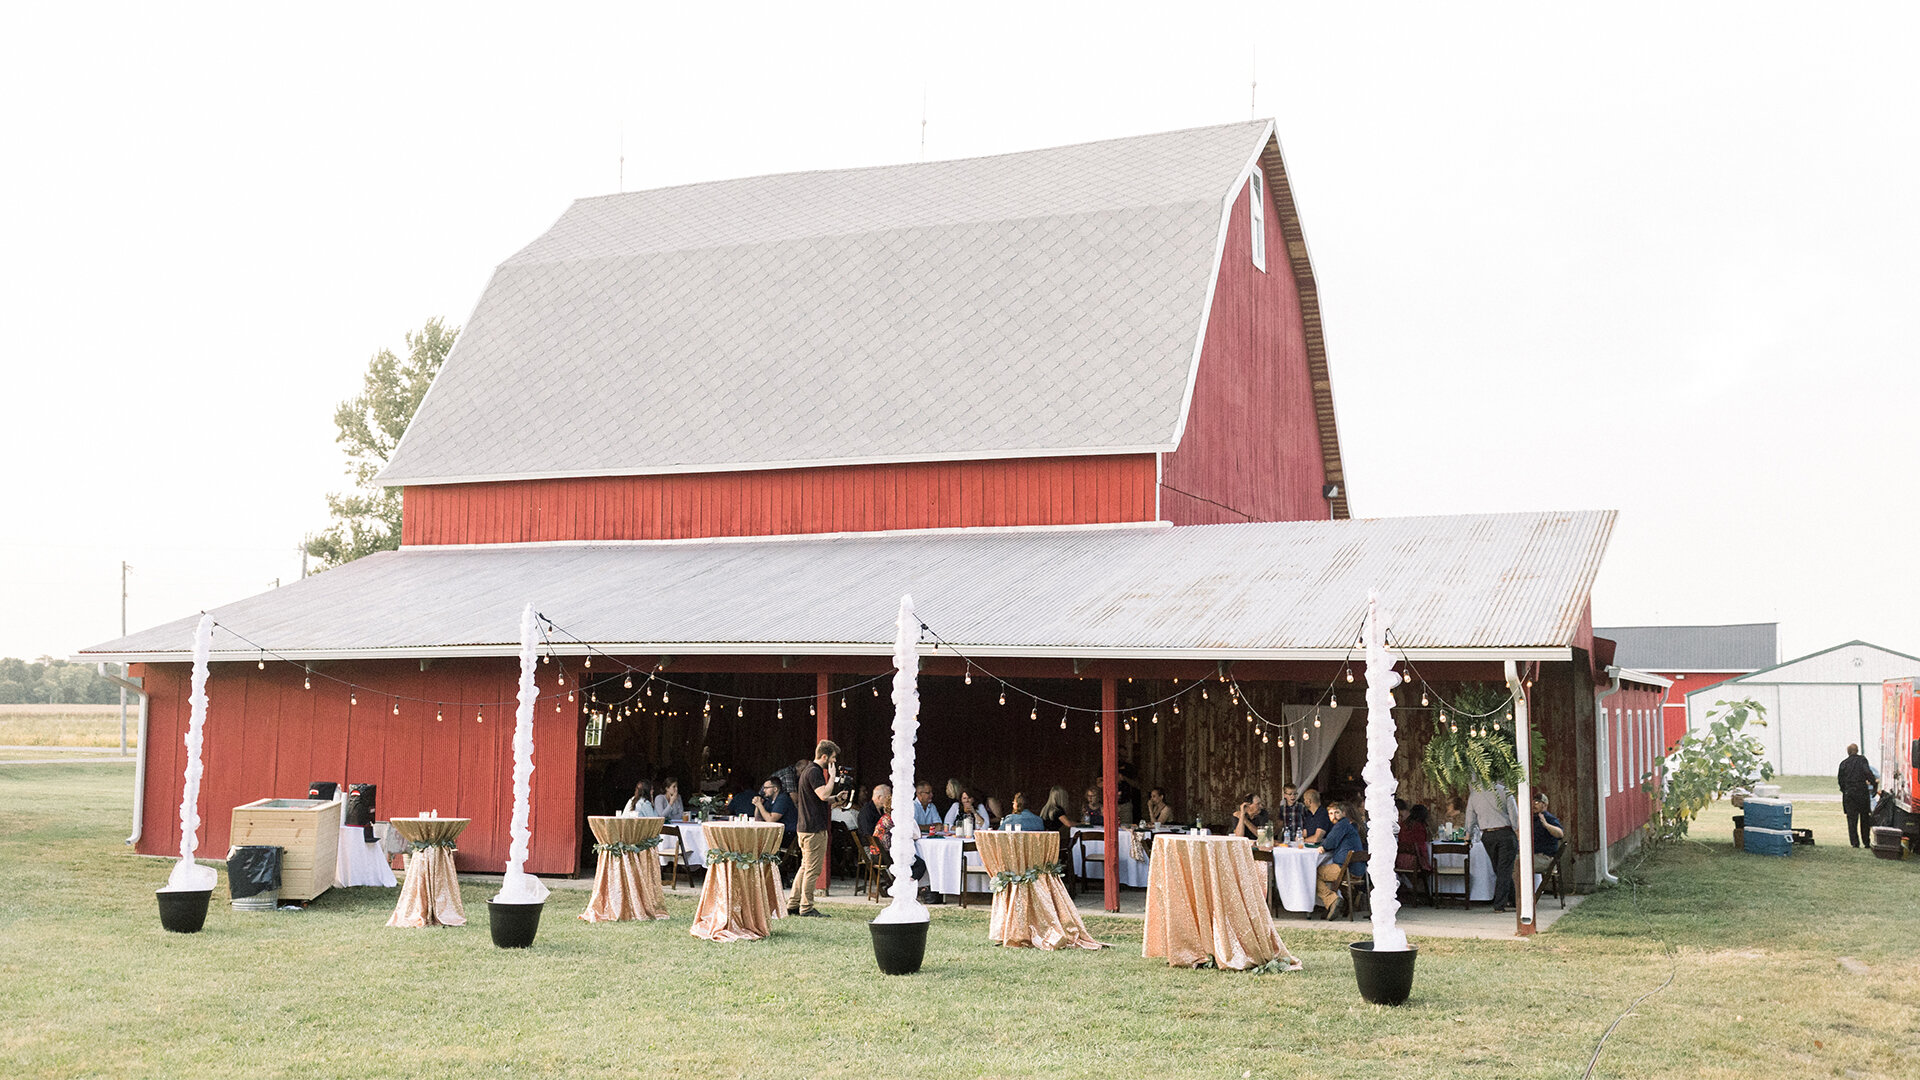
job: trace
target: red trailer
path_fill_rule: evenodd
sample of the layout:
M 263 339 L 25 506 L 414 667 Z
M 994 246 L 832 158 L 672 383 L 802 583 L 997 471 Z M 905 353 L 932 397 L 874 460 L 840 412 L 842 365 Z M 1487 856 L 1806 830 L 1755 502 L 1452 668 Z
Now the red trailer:
M 1877 823 L 1900 828 L 1910 838 L 1920 841 L 1920 817 L 1915 808 L 1916 793 L 1920 791 L 1920 740 L 1916 740 L 1916 687 L 1920 680 L 1913 677 L 1886 680 L 1883 684 L 1883 725 L 1881 741 L 1880 786 L 1889 797 L 1891 812 L 1876 816 Z

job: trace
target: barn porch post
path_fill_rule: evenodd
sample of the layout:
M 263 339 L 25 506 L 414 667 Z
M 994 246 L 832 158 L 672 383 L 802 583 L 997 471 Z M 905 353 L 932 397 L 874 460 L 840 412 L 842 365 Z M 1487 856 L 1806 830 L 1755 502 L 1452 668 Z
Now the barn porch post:
M 830 738 L 831 718 L 829 675 L 824 672 L 816 673 L 816 743 Z M 824 892 L 830 887 L 831 868 L 830 864 L 831 848 L 830 842 L 822 857 L 821 868 L 815 887 Z M 829 838 L 831 835 L 831 825 L 829 825 Z
M 1520 768 L 1515 827 L 1518 851 L 1515 863 L 1516 935 L 1529 936 L 1536 932 L 1533 879 L 1533 835 L 1531 809 L 1531 729 L 1526 686 L 1521 677 L 1515 660 L 1507 660 L 1504 664 L 1506 680 L 1513 699 L 1516 745 Z
M 1119 725 L 1117 714 L 1117 678 L 1110 676 L 1102 677 L 1102 725 L 1101 729 L 1103 834 L 1105 857 L 1102 864 L 1105 909 L 1110 912 L 1119 912 L 1119 884 L 1117 868 L 1118 837 L 1117 802 L 1118 767 L 1117 737 Z

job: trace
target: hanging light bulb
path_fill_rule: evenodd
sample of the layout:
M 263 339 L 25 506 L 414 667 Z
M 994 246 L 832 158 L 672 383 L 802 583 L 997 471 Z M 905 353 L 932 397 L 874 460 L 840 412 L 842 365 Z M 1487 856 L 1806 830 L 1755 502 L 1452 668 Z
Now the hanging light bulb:
M 1296 743 L 1293 737 L 1289 736 L 1287 742 L 1287 746 L 1290 748 L 1296 747 Z
M 1229 685 L 1230 694 L 1230 698 L 1236 701 L 1240 698 L 1239 697 L 1237 682 Z
M 652 686 L 652 679 L 650 676 L 644 687 L 644 692 L 646 696 L 651 697 L 653 693 Z
M 1443 711 L 1441 711 L 1438 716 L 1438 722 L 1441 724 L 1447 724 L 1450 722 L 1447 714 Z
M 1204 700 L 1208 699 L 1208 693 L 1207 688 L 1203 686 L 1201 695 Z
M 628 673 L 623 680 L 623 689 L 631 690 L 633 686 L 630 673 Z
M 710 716 L 712 707 L 711 702 L 711 698 L 709 695 L 703 703 L 703 715 Z
M 1312 733 L 1302 730 L 1300 737 L 1302 741 L 1310 739 Z
M 558 713 L 562 712 L 562 706 L 556 698 L 556 702 L 554 708 L 554 712 Z
M 567 702 L 575 702 L 575 691 L 569 691 L 567 695 Z
M 998 704 L 1002 706 L 1006 706 L 1006 696 L 1003 688 L 999 695 Z
M 1337 694 L 1330 693 L 1330 707 L 1339 707 L 1338 705 Z
M 1151 714 L 1151 722 L 1156 725 L 1159 723 L 1157 710 Z
M 551 653 L 541 655 L 541 661 L 543 665 L 551 662 Z
M 483 713 L 476 711 L 476 723 L 483 723 Z
M 354 705 L 357 706 L 357 692 L 350 686 L 350 705 Z
M 1429 703 L 1427 694 L 1424 689 L 1421 696 L 1421 704 L 1423 707 L 1428 706 Z
M 971 685 L 971 669 L 969 663 L 963 680 L 966 685 Z
M 265 669 L 264 655 L 263 653 L 258 662 L 258 667 L 260 671 Z
M 398 716 L 400 711 L 399 701 L 396 698 L 393 703 L 392 712 L 393 715 Z
M 876 684 L 872 690 L 872 696 L 878 699 L 878 688 Z
M 1316 729 L 1322 726 L 1320 717 L 1316 714 L 1313 720 L 1313 725 Z
M 442 706 L 436 705 L 436 722 L 443 722 L 444 718 Z
M 817 705 L 809 703 L 809 716 L 817 717 Z
M 562 671 L 556 675 L 556 685 L 565 685 L 566 681 L 564 671 Z
M 1172 710 L 1173 714 L 1178 715 L 1180 714 L 1180 704 L 1176 701 L 1172 706 Z
M 670 703 L 670 688 L 665 688 L 662 692 L 661 699 L 663 704 Z
M 1526 689 L 1530 690 L 1533 684 L 1531 676 L 1524 681 L 1524 685 Z
M 1101 733 L 1101 723 L 1097 718 L 1093 729 L 1095 734 Z
M 311 683 L 310 668 L 303 678 L 303 689 L 311 690 Z
M 1063 712 L 1062 718 L 1060 722 L 1060 729 L 1064 731 L 1067 727 L 1068 723 L 1067 714 Z
M 1355 677 L 1351 668 L 1347 668 L 1345 672 L 1345 680 L 1350 684 L 1354 682 Z
M 737 707 L 737 712 L 736 714 L 738 718 L 744 718 L 744 700 Z
M 1030 712 L 1030 720 L 1037 720 L 1037 704 Z
M 776 719 L 784 719 L 784 713 L 783 702 L 778 702 L 776 708 Z
M 1263 745 L 1269 744 L 1271 741 L 1269 734 L 1263 731 L 1262 738 Z
M 1249 710 L 1246 715 L 1246 719 L 1249 725 L 1254 723 L 1254 714 Z
M 848 705 L 846 697 L 843 694 L 840 700 L 840 706 L 844 709 L 848 708 Z
M 1513 715 L 1510 710 L 1506 715 L 1506 718 L 1510 723 L 1513 719 Z

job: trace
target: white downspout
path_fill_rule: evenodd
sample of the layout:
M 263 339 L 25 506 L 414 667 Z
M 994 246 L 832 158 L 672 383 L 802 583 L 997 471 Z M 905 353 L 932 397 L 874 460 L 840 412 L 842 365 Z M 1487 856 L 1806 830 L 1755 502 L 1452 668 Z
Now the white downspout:
M 1519 872 L 1519 880 L 1516 884 L 1517 933 L 1524 936 L 1535 933 L 1533 850 L 1531 807 L 1530 752 L 1531 732 L 1527 693 L 1515 661 L 1508 659 L 1505 663 L 1506 680 L 1513 699 L 1517 755 L 1521 769 L 1516 811 L 1515 829 L 1518 846 L 1516 868 Z
M 107 672 L 105 663 L 101 663 L 97 669 L 103 677 L 139 695 L 137 751 L 131 826 L 131 833 L 125 842 L 128 846 L 136 845 L 143 835 L 144 821 L 144 792 L 148 758 L 150 699 L 143 687 L 143 679 L 117 676 Z
M 1597 854 L 1597 867 L 1599 882 L 1609 885 L 1618 885 L 1618 878 L 1610 872 L 1609 837 L 1607 825 L 1606 802 L 1611 784 L 1611 749 L 1609 745 L 1609 728 L 1606 718 L 1605 700 L 1621 690 L 1618 666 L 1610 666 L 1605 670 L 1611 682 L 1610 689 L 1595 694 L 1596 722 L 1596 741 L 1599 785 L 1598 802 L 1599 850 Z

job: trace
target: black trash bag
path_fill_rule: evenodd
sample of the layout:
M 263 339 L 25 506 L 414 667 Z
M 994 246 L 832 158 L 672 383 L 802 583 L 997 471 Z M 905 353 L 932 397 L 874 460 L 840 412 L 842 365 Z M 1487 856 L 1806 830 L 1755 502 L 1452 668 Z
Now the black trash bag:
M 281 868 L 282 848 L 275 846 L 241 846 L 233 849 L 227 861 L 230 890 L 233 899 L 242 899 L 279 888 L 281 884 Z

